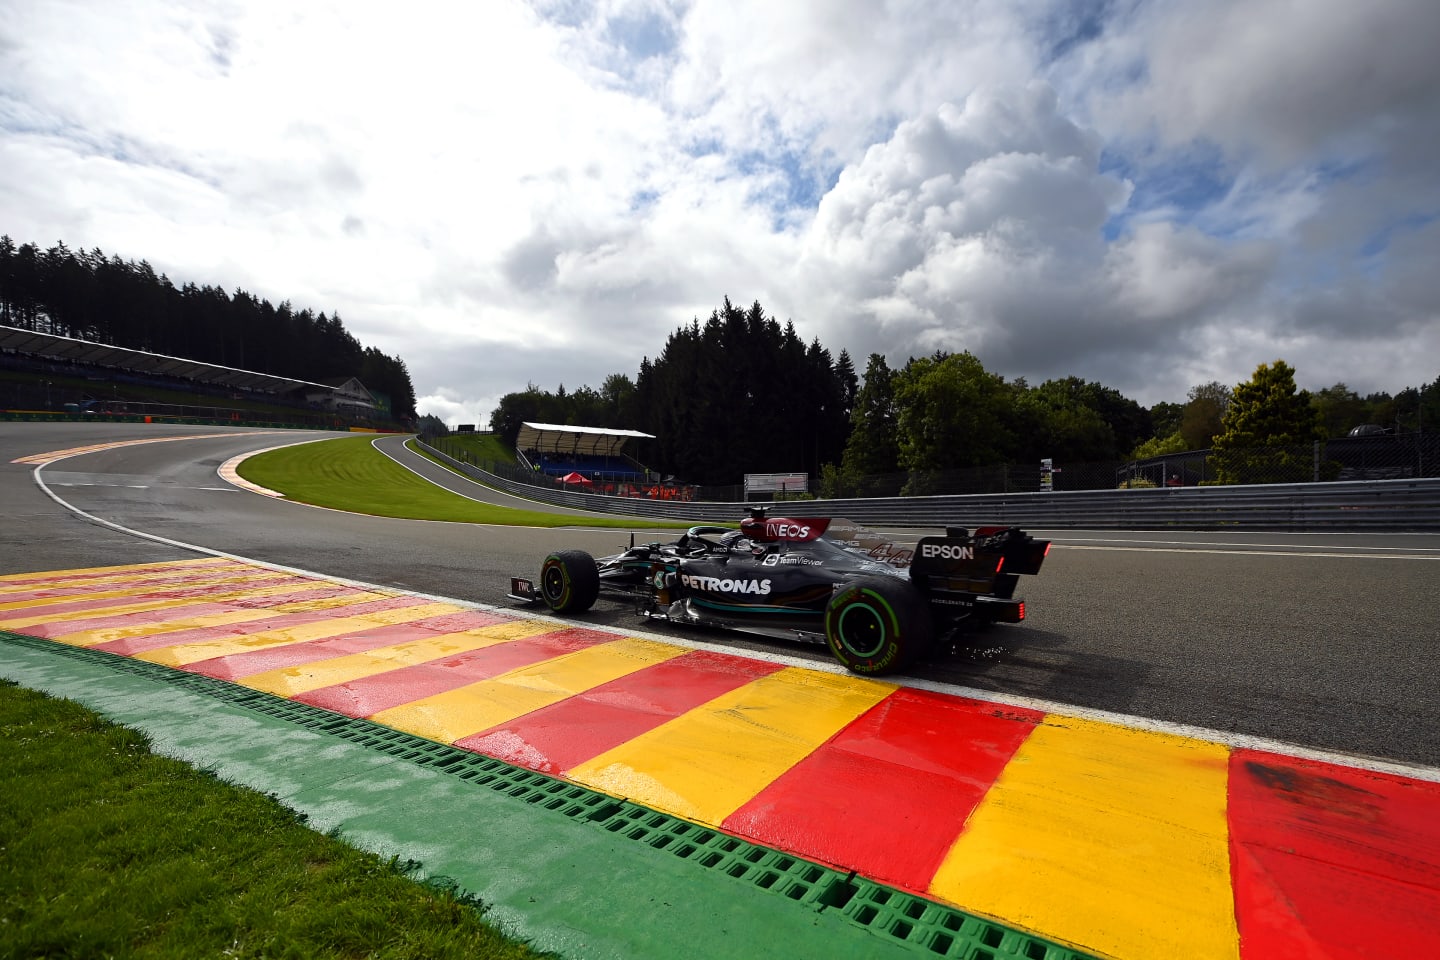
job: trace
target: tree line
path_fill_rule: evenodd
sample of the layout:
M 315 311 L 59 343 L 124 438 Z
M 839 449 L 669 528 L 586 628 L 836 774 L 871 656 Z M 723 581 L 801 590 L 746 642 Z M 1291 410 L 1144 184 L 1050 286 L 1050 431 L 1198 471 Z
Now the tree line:
M 881 354 L 871 354 L 860 377 L 845 349 L 835 356 L 816 339 L 805 345 L 789 321 L 783 326 L 756 302 L 743 311 L 726 299 L 703 324 L 697 318 L 673 331 L 655 359 L 642 358 L 637 378 L 612 373 L 599 388 L 545 390 L 536 386 L 504 396 L 491 416 L 490 427 L 512 444 L 523 422 L 639 429 L 657 437 L 641 454 L 648 467 L 699 484 L 735 484 L 746 473 L 805 471 L 817 478 L 826 496 L 865 495 L 877 477 L 908 473 L 907 493 L 926 493 L 926 479 L 946 470 L 1002 464 L 1122 462 L 1214 447 L 1239 464 L 1235 450 L 1342 436 L 1360 423 L 1375 423 L 1393 432 L 1411 432 L 1426 423 L 1440 429 L 1440 382 L 1362 397 L 1341 383 L 1314 393 L 1296 389 L 1293 370 L 1281 360 L 1259 366 L 1252 381 L 1232 387 L 1215 381 L 1191 387 L 1185 402 L 1162 402 L 1146 408 L 1113 388 L 1072 376 L 1032 385 L 988 371 L 969 351 L 913 357 L 897 370 Z
M 1150 412 L 1113 389 L 1074 378 L 1050 381 L 1036 388 L 988 372 L 972 353 L 940 353 L 910 360 L 901 370 L 892 370 L 883 355 L 870 356 L 862 384 L 847 350 L 834 355 L 817 339 L 805 344 L 790 321 L 782 325 L 757 302 L 742 310 L 727 299 L 703 323 L 697 318 L 672 332 L 656 358 L 643 357 L 636 379 L 612 373 L 599 389 L 545 390 L 535 386 L 502 397 L 490 419 L 491 427 L 512 444 L 523 421 L 639 429 L 658 438 L 644 453 L 649 466 L 697 484 L 734 484 L 746 473 L 805 471 L 816 478 L 829 471 L 852 477 L 905 470 L 916 472 L 1053 457 L 1114 459 L 1151 435 Z
M 502 397 L 490 418 L 490 426 L 512 445 L 523 421 L 636 429 L 657 437 L 643 452 L 648 466 L 692 483 L 728 485 L 739 481 L 741 474 L 804 471 L 817 475 L 823 464 L 837 458 L 849 433 L 850 412 L 859 382 L 847 352 L 834 356 L 816 339 L 804 344 L 789 321 L 783 326 L 756 302 L 744 311 L 727 300 L 702 324 L 698 318 L 672 332 L 656 358 L 643 357 L 636 378 L 612 373 L 597 391 L 586 386 L 568 393 L 563 384 L 554 393 L 534 386 Z
M 883 355 L 870 355 L 862 378 L 845 349 L 834 355 L 817 339 L 802 342 L 792 322 L 780 323 L 757 302 L 742 310 L 726 299 L 703 323 L 697 318 L 673 331 L 655 358 L 642 358 L 637 376 L 613 373 L 598 387 L 551 391 L 534 386 L 501 398 L 489 425 L 512 443 L 523 421 L 640 429 L 658 438 L 642 452 L 647 465 L 688 482 L 732 485 L 745 473 L 804 471 L 819 479 L 831 496 L 865 492 L 867 477 L 908 473 L 911 492 L 924 492 L 924 477 L 955 468 L 1037 462 L 1042 456 L 1070 464 L 1142 459 L 1214 447 L 1221 450 L 1339 436 L 1363 422 L 1400 434 L 1440 426 L 1440 375 L 1430 384 L 1361 396 L 1341 382 L 1310 394 L 1294 387 L 1294 371 L 1282 361 L 1260 367 L 1251 382 L 1233 387 L 1214 382 L 1192 386 L 1185 402 L 1161 402 L 1148 409 L 1100 383 L 1067 376 L 1035 386 L 988 371 L 973 353 L 937 352 L 892 369 Z M 72 252 L 62 241 L 47 250 L 0 236 L 0 324 L 313 382 L 350 375 L 389 397 L 397 420 L 414 416 L 414 391 L 405 362 L 359 343 L 338 317 L 190 282 L 178 288 L 146 261 L 126 261 L 98 250 Z M 1285 430 L 1263 417 L 1242 422 L 1234 402 L 1244 386 L 1267 410 L 1288 409 Z
M 178 288 L 143 259 L 138 264 L 100 250 L 72 251 L 62 242 L 42 252 L 33 242 L 17 246 L 9 236 L 0 237 L 0 324 L 45 333 L 311 382 L 356 376 L 367 388 L 390 397 L 392 414 L 398 421 L 413 417 L 416 396 L 404 361 L 362 344 L 346 330 L 338 314 L 296 309 L 287 301 L 276 306 L 239 288 L 231 296 L 221 288 L 187 282 Z

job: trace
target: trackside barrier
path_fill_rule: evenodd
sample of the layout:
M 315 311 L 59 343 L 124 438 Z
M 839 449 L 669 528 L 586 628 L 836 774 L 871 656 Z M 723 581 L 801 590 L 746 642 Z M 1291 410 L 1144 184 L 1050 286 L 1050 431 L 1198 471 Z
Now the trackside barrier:
M 1001 523 L 1038 528 L 1088 528 L 1126 530 L 1187 529 L 1402 531 L 1440 531 L 1440 478 L 1319 483 L 932 496 L 926 497 L 792 501 L 772 507 L 776 512 L 795 517 L 840 516 L 868 525 L 930 527 L 957 524 Z M 542 488 L 513 481 L 456 460 L 417 440 L 424 451 L 480 482 L 519 497 L 577 509 L 658 519 L 735 522 L 741 510 L 738 504 L 633 499 Z

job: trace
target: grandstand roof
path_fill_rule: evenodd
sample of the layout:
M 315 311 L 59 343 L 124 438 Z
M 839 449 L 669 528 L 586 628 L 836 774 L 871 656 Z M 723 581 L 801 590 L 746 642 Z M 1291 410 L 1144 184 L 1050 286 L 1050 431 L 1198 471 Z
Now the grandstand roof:
M 300 387 L 333 390 L 326 385 L 125 348 L 0 325 L 0 349 L 65 361 L 125 369 L 144 374 L 184 378 L 238 389 L 283 393 Z
M 518 434 L 516 448 L 523 451 L 533 450 L 545 453 L 578 454 L 606 456 L 616 456 L 620 454 L 626 442 L 633 439 L 654 439 L 653 435 L 632 430 L 570 426 L 524 422 Z

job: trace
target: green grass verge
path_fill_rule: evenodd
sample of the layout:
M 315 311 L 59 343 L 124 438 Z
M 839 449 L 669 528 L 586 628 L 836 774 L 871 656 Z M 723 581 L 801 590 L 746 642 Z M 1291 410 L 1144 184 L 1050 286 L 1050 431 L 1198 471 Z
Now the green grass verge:
M 452 433 L 441 439 L 442 443 L 455 446 L 469 453 L 476 462 L 494 461 L 512 464 L 518 463 L 514 449 L 505 443 L 498 435 L 473 433 Z
M 378 516 L 502 525 L 546 527 L 577 526 L 630 529 L 684 528 L 687 524 L 618 517 L 569 515 L 508 508 L 475 502 L 444 490 L 408 470 L 372 448 L 373 434 L 295 445 L 247 458 L 238 469 L 244 479 L 284 494 L 287 498 L 320 506 Z
M 416 865 L 385 860 L 305 827 L 303 817 L 267 795 L 229 784 L 179 761 L 155 755 L 143 735 L 105 720 L 78 704 L 0 682 L 0 853 L 0 957 L 289 958 L 534 958 L 543 956 L 483 923 L 484 907 L 468 895 L 414 881 L 405 874 Z

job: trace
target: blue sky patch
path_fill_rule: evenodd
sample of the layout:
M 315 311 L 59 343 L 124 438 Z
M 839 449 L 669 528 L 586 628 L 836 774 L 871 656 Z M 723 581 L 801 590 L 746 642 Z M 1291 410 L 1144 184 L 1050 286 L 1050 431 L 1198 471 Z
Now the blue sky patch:
M 606 38 L 638 61 L 668 54 L 674 50 L 678 37 L 672 25 L 663 18 L 653 14 L 624 15 L 610 19 L 606 25 Z
M 1109 0 L 1076 0 L 1060 4 L 1055 15 L 1039 24 L 1040 47 L 1047 48 L 1041 58 L 1045 62 L 1052 62 L 1063 58 L 1074 49 L 1103 35 L 1108 17 L 1113 5 Z
M 837 183 L 842 167 L 833 164 L 827 168 L 820 168 L 808 157 L 796 151 L 785 150 L 775 154 L 758 151 L 751 151 L 738 155 L 734 161 L 736 169 L 745 176 L 778 174 L 782 187 L 768 191 L 758 198 L 776 214 L 785 214 L 798 210 L 815 210 L 821 199 Z
M 659 198 L 658 191 L 648 189 L 635 191 L 631 196 L 630 203 L 630 208 L 633 212 L 651 208 Z
M 1364 258 L 1374 258 L 1383 255 L 1399 235 L 1416 232 L 1440 219 L 1440 213 L 1429 212 L 1411 214 L 1400 218 L 1388 224 L 1365 239 L 1358 250 Z
M 1107 150 L 1101 153 L 1099 172 L 1133 183 L 1133 193 L 1125 210 L 1110 219 L 1105 228 L 1106 238 L 1112 240 L 1124 232 L 1130 223 L 1155 211 L 1166 210 L 1166 218 L 1178 223 L 1191 223 L 1206 210 L 1227 197 L 1235 183 L 1235 174 L 1217 147 L 1205 144 L 1193 144 L 1188 150 L 1156 156 L 1151 162 L 1141 163 L 1122 153 Z

